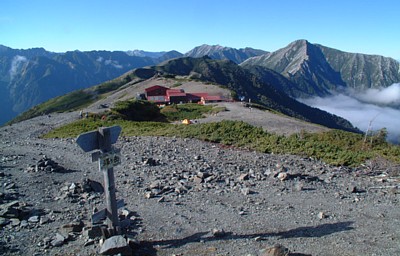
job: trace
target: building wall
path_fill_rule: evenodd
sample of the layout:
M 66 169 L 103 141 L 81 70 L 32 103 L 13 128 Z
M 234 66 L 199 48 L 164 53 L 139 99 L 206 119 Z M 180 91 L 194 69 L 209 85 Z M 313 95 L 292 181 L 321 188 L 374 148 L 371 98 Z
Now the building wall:
M 165 96 L 166 94 L 167 88 L 159 88 L 152 90 L 148 92 L 146 92 L 146 95 L 147 97 L 152 96 Z

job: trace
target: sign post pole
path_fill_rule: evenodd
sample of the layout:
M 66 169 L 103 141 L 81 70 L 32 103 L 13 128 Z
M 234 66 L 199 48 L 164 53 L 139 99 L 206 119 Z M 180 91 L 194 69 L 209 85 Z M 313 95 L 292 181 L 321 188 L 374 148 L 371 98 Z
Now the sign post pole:
M 99 163 L 99 169 L 103 172 L 104 176 L 105 195 L 106 199 L 107 211 L 107 217 L 108 227 L 111 232 L 111 235 L 116 235 L 120 234 L 120 230 L 118 214 L 116 198 L 115 180 L 114 177 L 113 167 L 104 166 L 100 160 Z M 99 128 L 99 146 L 102 153 L 107 153 L 111 151 L 111 141 L 110 130 L 103 128 Z
M 86 152 L 97 150 L 101 150 L 93 153 L 92 156 L 92 160 L 99 162 L 99 168 L 104 176 L 104 183 L 106 203 L 106 209 L 99 211 L 92 216 L 92 222 L 94 223 L 103 218 L 107 218 L 108 229 L 111 236 L 120 234 L 121 230 L 118 215 L 118 207 L 123 206 L 123 200 L 116 202 L 116 192 L 113 168 L 116 165 L 120 163 L 120 156 L 113 150 L 111 145 L 116 142 L 121 131 L 121 127 L 117 126 L 111 127 L 101 127 L 96 131 L 80 134 L 75 142 Z

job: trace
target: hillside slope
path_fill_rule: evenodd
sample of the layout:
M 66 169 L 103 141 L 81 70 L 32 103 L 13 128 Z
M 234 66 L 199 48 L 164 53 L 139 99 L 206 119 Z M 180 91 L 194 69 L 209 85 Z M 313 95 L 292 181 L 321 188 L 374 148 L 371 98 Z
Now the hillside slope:
M 160 65 L 147 68 L 140 68 L 135 70 L 134 73 L 141 78 L 147 79 L 155 75 L 182 76 L 187 76 L 192 79 L 210 82 L 218 84 L 231 90 L 239 97 L 243 97 L 252 101 L 263 105 L 270 109 L 277 111 L 289 116 L 294 117 L 310 122 L 323 125 L 332 128 L 357 131 L 347 120 L 318 109 L 310 107 L 295 100 L 276 88 L 275 83 L 286 80 L 285 78 L 273 79 L 268 81 L 263 77 L 258 76 L 230 61 L 213 60 L 207 57 L 199 58 L 192 58 L 188 57 L 171 60 Z M 272 77 L 280 76 L 274 71 Z

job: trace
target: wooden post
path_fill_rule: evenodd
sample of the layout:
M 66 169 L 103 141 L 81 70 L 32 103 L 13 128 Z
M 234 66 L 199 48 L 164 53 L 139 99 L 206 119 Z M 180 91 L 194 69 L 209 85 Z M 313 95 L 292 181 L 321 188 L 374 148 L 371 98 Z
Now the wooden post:
M 104 185 L 107 208 L 99 211 L 92 215 L 92 223 L 96 223 L 100 220 L 106 218 L 108 226 L 108 232 L 111 236 L 120 234 L 121 230 L 118 215 L 118 207 L 122 207 L 124 204 L 123 200 L 116 201 L 116 192 L 113 166 L 120 164 L 120 157 L 118 152 L 112 150 L 112 144 L 115 144 L 122 129 L 120 126 L 113 126 L 111 127 L 102 127 L 95 131 L 80 134 L 77 138 L 76 143 L 86 152 L 97 150 L 101 150 L 92 153 L 92 161 L 98 161 L 100 170 L 104 176 Z
M 118 214 L 116 196 L 115 182 L 113 168 L 109 168 L 101 165 L 99 160 L 99 167 L 104 175 L 104 182 L 105 190 L 106 204 L 107 208 L 106 213 L 108 227 L 111 234 L 111 236 L 120 234 L 120 228 Z M 111 140 L 110 129 L 103 128 L 99 128 L 99 148 L 103 154 L 112 151 L 111 144 Z

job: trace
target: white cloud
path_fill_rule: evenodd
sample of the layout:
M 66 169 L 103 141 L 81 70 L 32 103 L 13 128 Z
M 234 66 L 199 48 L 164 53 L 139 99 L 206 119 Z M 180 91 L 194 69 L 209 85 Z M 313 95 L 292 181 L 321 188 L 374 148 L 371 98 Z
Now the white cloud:
M 364 102 L 376 104 L 392 105 L 396 105 L 399 106 L 400 104 L 400 83 L 396 83 L 386 88 L 376 89 L 369 89 L 364 92 L 360 93 L 351 93 L 354 97 Z
M 119 62 L 114 63 L 112 65 L 116 68 L 121 69 L 124 67 L 121 65 L 117 63 Z
M 388 139 L 393 142 L 398 143 L 400 142 L 400 110 L 389 106 L 384 106 L 381 104 L 392 104 L 396 102 L 400 102 L 400 95 L 398 95 L 400 88 L 399 84 L 395 84 L 383 90 L 370 90 L 356 95 L 354 92 L 351 96 L 340 94 L 325 98 L 317 97 L 299 100 L 304 103 L 342 117 L 348 120 L 356 127 L 365 132 L 371 122 L 371 129 L 375 131 L 384 128 L 386 128 L 388 132 Z M 379 104 L 380 105 L 371 104 L 373 103 Z M 363 101 L 360 100 L 362 97 Z
M 106 60 L 104 61 L 105 65 L 110 65 L 115 66 L 113 67 L 120 69 L 124 67 L 117 62 L 119 61 L 108 60 Z
M 11 78 L 12 80 L 19 71 L 20 71 L 24 64 L 28 63 L 28 61 L 26 57 L 24 56 L 23 56 L 18 55 L 14 56 L 13 60 L 12 60 L 9 72 Z

